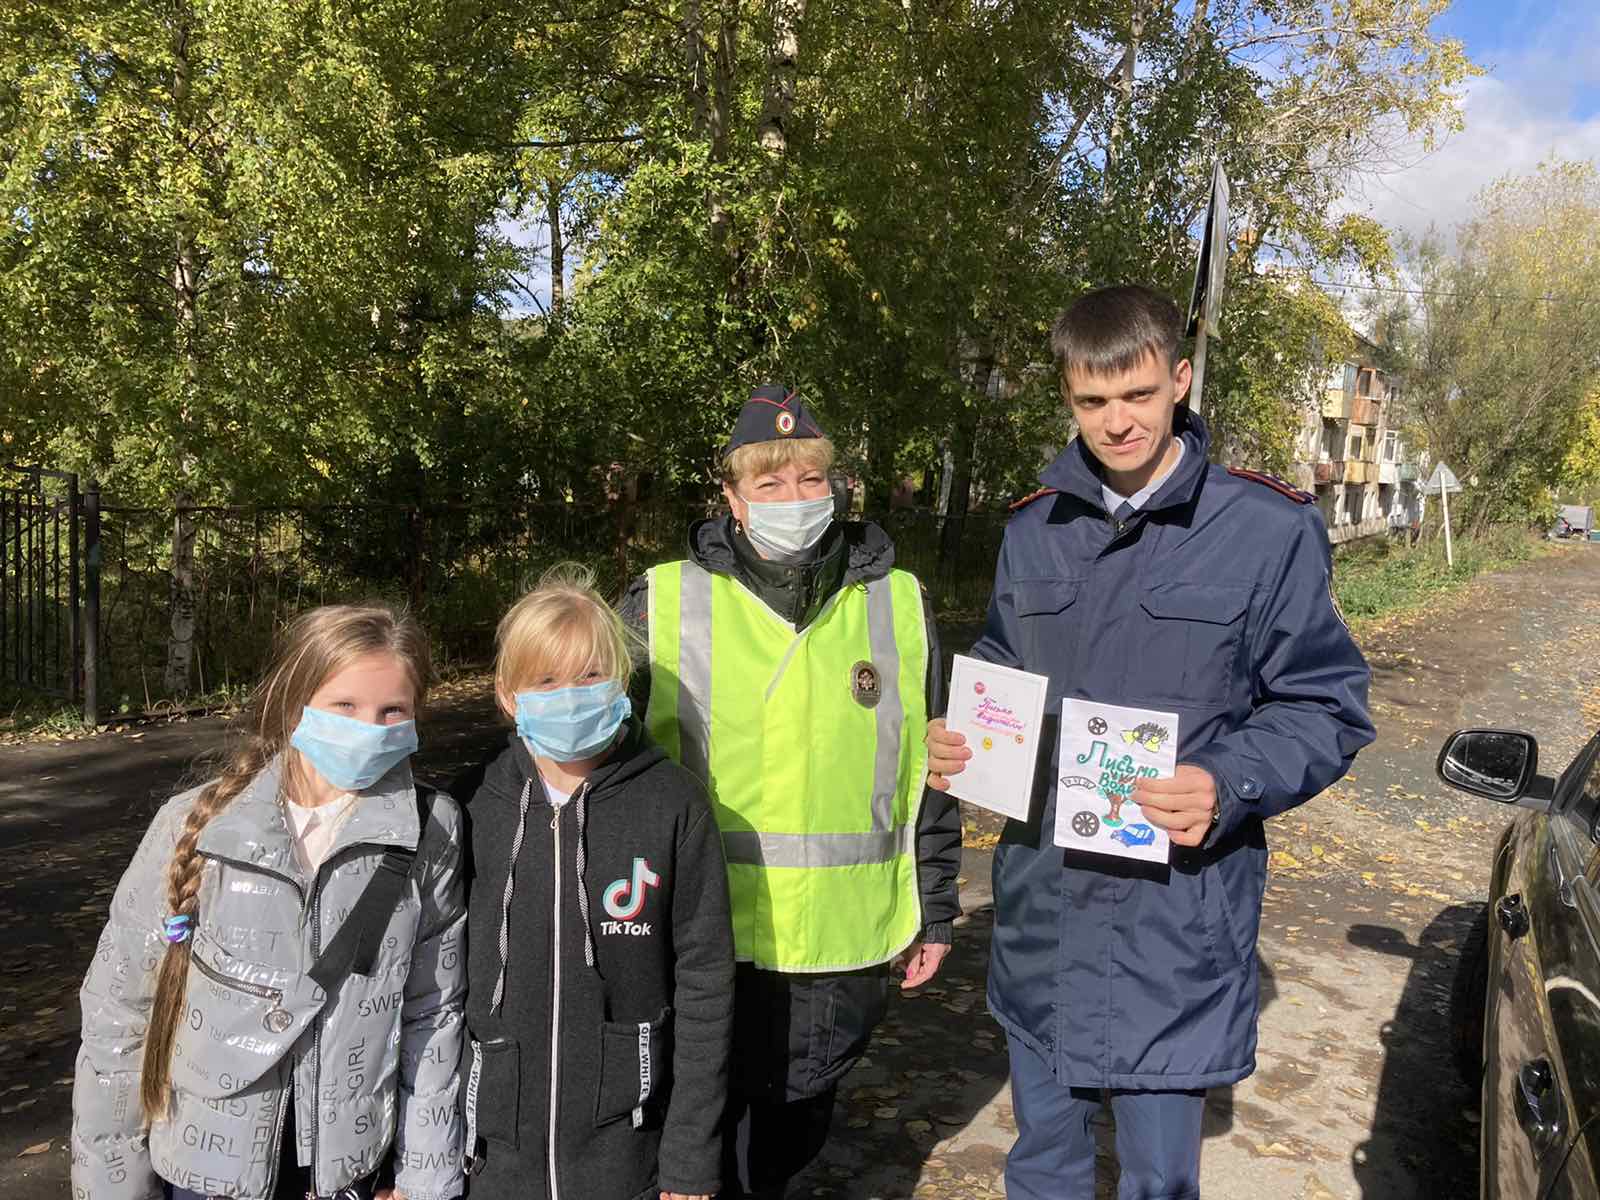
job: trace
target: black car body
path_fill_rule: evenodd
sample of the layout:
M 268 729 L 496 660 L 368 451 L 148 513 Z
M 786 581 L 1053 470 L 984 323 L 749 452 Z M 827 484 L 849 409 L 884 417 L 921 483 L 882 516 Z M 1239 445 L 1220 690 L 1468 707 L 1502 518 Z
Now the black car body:
M 1555 782 L 1536 773 L 1537 746 L 1532 736 L 1504 731 L 1462 731 L 1448 740 L 1438 762 L 1441 776 L 1455 787 L 1526 808 L 1503 833 L 1495 851 L 1487 907 L 1462 952 L 1453 1011 L 1464 1066 L 1481 1072 L 1481 1196 L 1486 1200 L 1550 1200 L 1600 1197 L 1600 734 L 1593 738 Z

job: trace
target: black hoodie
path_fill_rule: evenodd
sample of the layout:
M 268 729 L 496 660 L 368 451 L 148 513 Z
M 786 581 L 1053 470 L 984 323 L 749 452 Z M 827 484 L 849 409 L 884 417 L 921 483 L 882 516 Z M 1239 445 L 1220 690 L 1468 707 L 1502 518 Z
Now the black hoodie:
M 618 749 L 560 809 L 553 810 L 527 749 L 518 737 L 480 773 L 457 780 L 455 795 L 465 798 L 471 845 L 467 1019 L 480 1063 L 473 1107 L 484 1165 L 468 1186 L 472 1200 L 628 1200 L 667 1191 L 715 1195 L 721 1185 L 718 1125 L 726 1092 L 732 1009 L 733 950 L 721 839 L 701 785 L 646 738 L 632 719 Z

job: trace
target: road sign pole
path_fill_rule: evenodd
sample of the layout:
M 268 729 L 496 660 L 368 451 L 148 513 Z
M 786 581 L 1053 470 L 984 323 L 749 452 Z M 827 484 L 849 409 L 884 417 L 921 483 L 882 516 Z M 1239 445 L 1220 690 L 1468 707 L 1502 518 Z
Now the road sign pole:
M 1447 564 L 1453 571 L 1453 552 L 1450 513 L 1448 502 L 1449 488 L 1446 481 L 1442 480 L 1440 490 L 1444 527 L 1445 543 L 1447 558 Z

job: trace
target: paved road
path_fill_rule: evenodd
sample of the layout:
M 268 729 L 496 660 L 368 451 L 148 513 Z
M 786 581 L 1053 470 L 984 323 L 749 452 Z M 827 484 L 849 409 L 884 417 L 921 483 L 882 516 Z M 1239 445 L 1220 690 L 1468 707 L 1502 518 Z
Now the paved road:
M 1444 734 L 1464 724 L 1510 724 L 1539 734 L 1547 770 L 1564 762 L 1600 720 L 1600 553 L 1585 546 L 1476 583 L 1466 594 L 1407 626 L 1367 637 L 1381 737 L 1346 781 L 1270 830 L 1274 854 L 1261 943 L 1264 1009 L 1257 1075 L 1210 1098 L 1204 1166 L 1207 1195 L 1228 1200 L 1449 1200 L 1476 1195 L 1476 1101 L 1448 1067 L 1443 1016 L 1455 951 L 1483 887 L 1493 838 L 1508 812 L 1444 789 L 1433 781 L 1433 760 Z M 0 749 L 0 840 L 9 869 L 0 880 L 0 1197 L 32 1200 L 66 1196 L 65 1135 L 77 1024 L 76 986 L 115 882 L 156 803 L 175 787 L 190 756 L 224 740 L 220 721 L 200 721 L 54 746 Z M 974 847 L 965 862 L 967 907 L 955 952 L 936 983 L 896 1002 L 867 1062 L 845 1082 L 837 1135 L 796 1194 L 846 1197 L 989 1197 L 1002 1195 L 999 1170 L 1013 1131 L 1002 1038 L 984 1010 L 983 988 L 988 939 L 987 852 Z M 482 690 L 460 689 L 431 724 L 419 769 L 441 780 L 498 737 Z M 1102 1195 L 1111 1196 L 1115 1170 L 1103 1126 Z

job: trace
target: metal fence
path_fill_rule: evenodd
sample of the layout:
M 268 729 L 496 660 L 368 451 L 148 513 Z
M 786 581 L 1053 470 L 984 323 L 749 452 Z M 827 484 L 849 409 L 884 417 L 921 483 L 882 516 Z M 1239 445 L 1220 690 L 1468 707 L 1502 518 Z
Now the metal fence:
M 689 524 L 720 509 L 680 504 L 621 503 L 599 510 L 564 504 L 465 503 L 425 507 L 373 504 L 302 506 L 186 506 L 182 509 L 100 504 L 98 496 L 80 495 L 71 476 L 25 473 L 26 486 L 4 491 L 14 545 L 0 556 L 1 595 L 11 596 L 10 622 L 3 628 L 13 652 L 0 679 L 86 702 L 88 715 L 156 710 L 176 699 L 163 684 L 171 632 L 173 531 L 180 517 L 194 531 L 194 637 L 187 693 L 207 694 L 251 684 L 265 660 L 274 631 L 295 613 L 323 603 L 373 598 L 406 604 L 426 622 L 442 661 L 483 661 L 491 654 L 493 629 L 504 609 L 556 561 L 577 560 L 596 568 L 602 590 L 618 596 L 629 579 L 653 564 L 683 556 Z M 971 514 L 955 525 L 926 510 L 904 509 L 877 518 L 896 542 L 896 563 L 921 578 L 940 613 L 974 613 L 986 605 L 1005 514 Z M 97 622 L 88 616 L 90 592 L 99 598 Z M 99 522 L 91 547 L 90 518 Z M 42 481 L 59 480 L 55 493 Z
M 79 702 L 84 689 L 84 615 L 82 581 L 84 559 L 85 503 L 74 474 L 8 465 L 0 466 L 0 681 Z

